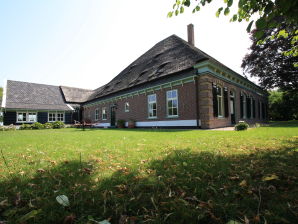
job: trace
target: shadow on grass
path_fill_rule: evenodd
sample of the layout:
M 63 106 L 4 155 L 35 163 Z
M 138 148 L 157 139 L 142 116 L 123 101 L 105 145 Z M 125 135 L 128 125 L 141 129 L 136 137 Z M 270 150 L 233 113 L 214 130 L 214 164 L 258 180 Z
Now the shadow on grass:
M 253 223 L 261 219 L 262 224 L 266 218 L 268 223 L 296 223 L 298 210 L 297 197 L 297 142 L 291 142 L 291 147 L 272 150 L 253 151 L 242 155 L 228 155 L 218 152 L 217 154 L 208 152 L 194 153 L 187 149 L 173 151 L 160 160 L 140 163 L 137 168 L 121 167 L 109 177 L 98 179 L 99 173 L 94 168 L 91 161 L 84 162 L 74 161 L 59 164 L 37 171 L 33 177 L 10 177 L 0 182 L 0 221 L 6 220 L 10 223 L 17 223 L 18 218 L 35 209 L 42 209 L 41 213 L 30 219 L 30 223 L 62 223 L 65 217 L 73 213 L 76 217 L 76 223 L 88 223 L 88 220 L 94 219 L 99 221 L 110 218 L 110 223 L 225 223 L 231 220 L 241 221 L 245 216 Z M 56 195 L 68 195 L 71 206 L 65 209 L 55 201 Z M 264 176 L 269 179 L 264 181 Z
M 292 120 L 294 121 L 286 121 L 270 122 L 269 125 L 271 127 L 282 127 L 293 128 L 297 128 L 298 126 L 298 121 L 296 120 Z

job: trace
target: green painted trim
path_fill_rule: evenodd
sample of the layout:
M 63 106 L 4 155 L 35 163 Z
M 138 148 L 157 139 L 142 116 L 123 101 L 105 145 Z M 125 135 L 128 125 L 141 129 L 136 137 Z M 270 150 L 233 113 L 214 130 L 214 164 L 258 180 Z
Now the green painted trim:
M 197 76 L 189 76 L 189 77 L 182 79 L 175 80 L 170 82 L 158 85 L 140 90 L 125 94 L 119 95 L 121 96 L 116 96 L 106 100 L 100 100 L 93 103 L 87 104 L 82 107 L 87 108 L 92 106 L 97 105 L 98 105 L 109 102 L 113 102 L 112 101 L 121 99 L 136 96 L 134 95 L 139 95 L 143 94 L 152 93 L 152 92 L 166 88 L 170 88 L 173 86 L 182 85 L 186 83 L 190 83 L 195 81 L 195 77 Z
M 211 71 L 205 71 L 201 73 L 200 72 L 199 76 L 201 75 L 208 74 L 206 75 L 211 75 L 217 78 L 227 82 L 234 85 L 239 87 L 248 91 L 253 91 L 257 93 L 259 95 L 264 96 L 264 94 L 263 94 L 258 91 L 254 89 L 248 88 L 242 85 L 232 81 L 224 77 L 223 77 L 219 74 L 215 72 Z
M 193 67 L 200 73 L 206 72 L 208 71 L 212 73 L 211 76 L 214 72 L 215 73 L 217 74 L 217 78 L 220 77 L 233 84 L 240 86 L 241 88 L 245 88 L 250 90 L 251 91 L 263 92 L 261 93 L 263 96 L 264 92 L 263 89 L 254 83 L 242 76 L 237 73 L 232 71 L 228 71 L 224 66 L 217 65 L 217 64 L 208 60 L 197 64 Z

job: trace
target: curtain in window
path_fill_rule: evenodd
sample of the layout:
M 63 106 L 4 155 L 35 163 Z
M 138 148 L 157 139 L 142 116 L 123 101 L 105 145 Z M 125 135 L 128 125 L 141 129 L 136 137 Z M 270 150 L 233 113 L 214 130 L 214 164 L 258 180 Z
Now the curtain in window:
M 224 89 L 224 108 L 225 112 L 224 110 L 225 114 L 225 117 L 229 117 L 228 102 L 228 90 L 226 86 Z
M 215 83 L 212 84 L 213 101 L 213 111 L 214 117 L 218 117 L 218 109 L 217 104 L 218 106 L 217 97 L 217 88 Z

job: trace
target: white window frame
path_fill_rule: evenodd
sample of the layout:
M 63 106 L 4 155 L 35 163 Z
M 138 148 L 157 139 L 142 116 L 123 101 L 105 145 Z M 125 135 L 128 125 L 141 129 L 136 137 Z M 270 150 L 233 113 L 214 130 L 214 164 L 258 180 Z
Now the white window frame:
M 16 123 L 33 123 L 37 122 L 38 118 L 37 117 L 37 112 L 30 111 L 32 112 L 17 111 L 16 116 Z M 18 117 L 19 114 L 23 114 L 24 115 L 25 113 L 25 121 L 23 120 L 24 121 L 20 121 L 19 122 Z M 35 119 L 31 121 L 29 119 L 29 115 L 32 115 L 33 114 L 35 115 Z
M 99 109 L 97 107 L 95 110 L 95 119 L 96 121 L 99 120 Z
M 48 122 L 51 122 L 49 123 L 57 121 L 65 122 L 65 112 L 48 112 Z M 50 120 L 50 114 L 54 114 L 53 120 Z M 58 115 L 58 114 L 62 114 L 62 121 L 60 118 Z
M 167 101 L 166 99 L 167 106 L 166 104 L 167 110 L 167 117 L 171 118 L 174 117 L 178 117 L 179 113 L 178 109 L 179 107 L 178 94 L 178 90 L 176 89 L 172 90 L 170 90 L 166 92 L 166 97 Z M 168 105 L 169 100 L 170 101 L 174 101 L 175 99 L 177 102 L 177 114 L 173 115 L 170 115 L 169 113 L 169 109 L 170 109 Z M 168 97 L 168 93 L 171 92 L 176 92 L 176 97 Z M 176 107 L 172 107 L 172 109 L 174 108 Z
M 129 112 L 130 111 L 130 107 L 129 102 L 125 102 L 124 106 L 125 110 L 124 108 L 125 112 Z
M 224 112 L 223 97 L 223 87 L 221 86 L 217 86 L 217 104 L 218 116 L 219 118 L 223 118 L 224 116 Z M 220 88 L 220 92 L 219 90 Z
M 152 119 L 157 118 L 157 100 L 156 94 L 151 94 L 147 96 L 148 112 L 148 118 Z M 152 114 L 153 115 L 154 113 L 153 104 L 155 104 L 156 105 L 155 114 L 156 114 L 155 116 L 150 116 L 151 112 Z M 154 101 L 150 101 L 150 97 L 151 97 L 154 96 L 155 98 L 155 100 Z
M 106 107 L 103 107 L 102 110 L 102 120 L 107 120 L 107 112 Z M 104 117 L 104 115 L 105 115 L 105 116 Z

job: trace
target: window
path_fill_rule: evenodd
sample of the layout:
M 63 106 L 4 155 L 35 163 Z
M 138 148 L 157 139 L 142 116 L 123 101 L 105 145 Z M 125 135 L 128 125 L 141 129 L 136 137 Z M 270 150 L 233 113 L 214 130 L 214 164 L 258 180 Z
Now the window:
M 156 118 L 157 116 L 157 107 L 156 98 L 156 94 L 151 94 L 153 95 L 148 95 L 148 117 L 151 118 Z
M 96 109 L 95 112 L 95 120 L 99 120 L 99 109 Z
M 222 87 L 218 86 L 217 87 L 217 103 L 218 113 L 218 117 L 223 117 L 223 91 Z
M 50 122 L 54 122 L 56 120 L 55 117 L 55 113 L 49 113 L 48 116 L 48 121 Z
M 17 122 L 26 123 L 24 122 L 32 123 L 37 122 L 37 113 L 35 112 L 18 112 L 17 115 Z
M 102 120 L 107 120 L 107 114 L 105 106 L 103 109 L 102 107 Z
M 173 117 L 178 116 L 178 95 L 177 90 L 170 90 L 172 91 L 167 91 L 167 113 L 168 117 Z
M 125 105 L 125 112 L 129 112 L 129 102 L 126 102 Z
M 64 121 L 64 113 L 57 113 L 57 121 Z
M 48 121 L 51 122 L 59 121 L 64 122 L 64 113 L 62 112 L 49 112 L 48 115 Z
M 28 113 L 28 121 L 31 122 L 36 122 L 37 120 L 37 114 L 35 113 Z
M 243 117 L 241 118 L 246 118 L 247 116 L 247 107 L 246 100 L 247 102 L 247 97 L 244 93 L 243 96 L 243 106 L 242 104 L 243 110 Z

